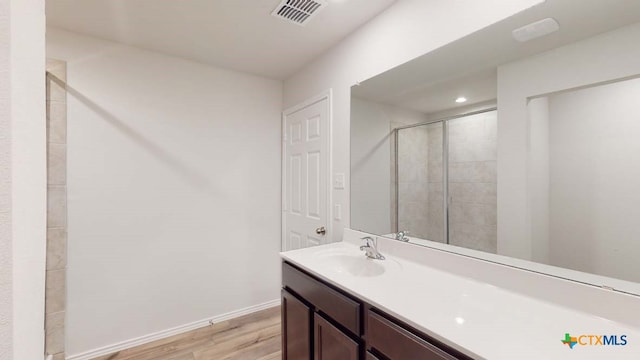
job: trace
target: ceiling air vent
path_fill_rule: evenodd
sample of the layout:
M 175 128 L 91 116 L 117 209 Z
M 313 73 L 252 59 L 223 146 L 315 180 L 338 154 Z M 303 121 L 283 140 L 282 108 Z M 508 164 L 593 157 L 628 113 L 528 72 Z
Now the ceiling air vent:
M 327 3 L 323 0 L 283 0 L 279 5 L 272 13 L 272 15 L 292 22 L 299 25 L 304 25 L 323 8 Z

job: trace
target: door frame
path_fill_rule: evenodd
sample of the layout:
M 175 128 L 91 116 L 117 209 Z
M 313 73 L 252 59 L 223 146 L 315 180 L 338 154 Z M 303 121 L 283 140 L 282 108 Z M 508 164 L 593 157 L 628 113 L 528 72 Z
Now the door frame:
M 332 90 L 331 88 L 318 94 L 284 110 L 282 113 L 281 124 L 281 141 L 282 145 L 281 150 L 281 251 L 286 251 L 286 222 L 286 218 L 285 214 L 287 201 L 286 196 L 286 173 L 287 169 L 286 162 L 286 146 L 287 136 L 286 121 L 288 116 L 307 107 L 326 99 L 327 121 L 327 133 L 326 140 L 327 152 L 326 185 L 327 215 L 325 240 L 329 240 L 327 243 L 333 242 L 333 227 L 332 180 L 333 176 L 332 171 L 332 163 L 333 165 L 332 153 L 333 108 L 332 101 Z

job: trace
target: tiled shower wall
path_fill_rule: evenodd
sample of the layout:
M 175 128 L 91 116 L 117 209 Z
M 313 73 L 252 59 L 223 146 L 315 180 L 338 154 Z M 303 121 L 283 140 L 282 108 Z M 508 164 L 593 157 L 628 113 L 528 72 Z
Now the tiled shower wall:
M 417 127 L 400 130 L 398 136 L 398 231 L 404 231 L 408 230 L 411 236 L 422 238 L 427 238 L 428 222 L 425 220 L 429 218 L 427 209 L 428 195 L 428 135 L 426 126 Z
M 497 111 L 489 112 L 449 121 L 449 195 L 450 199 L 449 212 L 449 238 L 450 244 L 493 253 L 497 251 Z
M 497 245 L 497 180 L 496 159 L 497 112 L 493 111 L 449 121 L 449 151 L 448 155 L 449 167 L 449 244 L 495 253 Z M 443 130 L 441 122 L 399 131 L 398 157 L 399 230 L 409 230 L 412 236 L 433 241 L 444 242 L 443 175 Z
M 65 345 L 66 287 L 67 245 L 67 225 L 66 152 L 66 63 L 62 61 L 47 59 L 46 69 L 47 97 L 47 181 L 48 188 L 47 197 L 47 249 L 46 270 L 45 321 L 46 336 L 45 341 L 46 353 L 54 356 L 54 360 L 64 359 Z
M 428 161 L 427 165 L 428 173 L 428 194 L 427 203 L 428 213 L 426 239 L 439 242 L 444 242 L 444 215 L 443 172 L 444 168 L 443 157 L 443 127 L 442 123 L 434 123 L 426 126 L 428 135 Z

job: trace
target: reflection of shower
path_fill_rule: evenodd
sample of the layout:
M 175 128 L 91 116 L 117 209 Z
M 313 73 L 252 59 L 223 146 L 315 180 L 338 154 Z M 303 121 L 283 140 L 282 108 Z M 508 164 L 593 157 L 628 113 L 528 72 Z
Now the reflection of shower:
M 496 107 L 485 110 L 473 112 L 393 129 L 393 141 L 392 212 L 392 226 L 395 232 L 408 229 L 413 237 L 468 247 L 481 250 L 495 252 L 496 242 L 496 138 L 497 116 Z

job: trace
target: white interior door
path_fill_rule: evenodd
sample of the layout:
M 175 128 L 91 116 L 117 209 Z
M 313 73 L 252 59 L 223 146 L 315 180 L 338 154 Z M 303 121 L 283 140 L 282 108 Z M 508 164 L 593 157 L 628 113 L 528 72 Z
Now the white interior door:
M 329 235 L 328 222 L 328 154 L 329 124 L 328 97 L 324 97 L 319 100 L 284 115 L 283 136 L 283 250 L 290 250 L 324 244 Z

